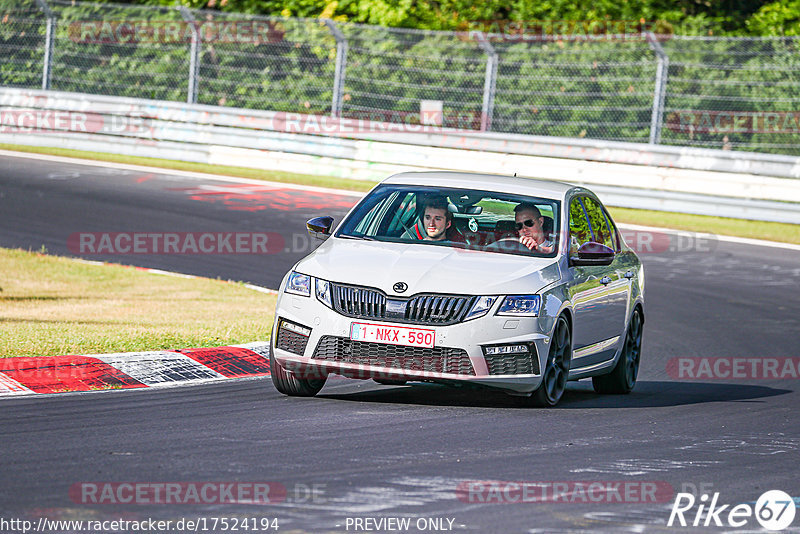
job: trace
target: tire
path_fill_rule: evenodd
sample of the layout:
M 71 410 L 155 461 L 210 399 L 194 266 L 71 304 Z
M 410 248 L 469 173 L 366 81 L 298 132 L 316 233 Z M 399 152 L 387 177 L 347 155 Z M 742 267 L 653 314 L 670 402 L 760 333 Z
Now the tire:
M 406 384 L 408 382 L 405 380 L 401 380 L 379 379 L 372 379 L 377 383 L 382 385 L 393 386 L 401 386 Z
M 556 322 L 545 369 L 540 387 L 535 391 L 529 399 L 531 405 L 541 407 L 552 407 L 556 405 L 563 395 L 565 389 L 570 367 L 572 354 L 571 334 L 568 322 L 564 316 L 560 316 Z
M 606 394 L 627 394 L 632 391 L 636 383 L 641 356 L 642 331 L 643 321 L 641 311 L 636 307 L 629 323 L 622 351 L 614 368 L 609 374 L 592 377 L 593 387 L 597 393 Z
M 275 360 L 271 350 L 270 351 L 270 373 L 274 386 L 279 392 L 289 396 L 311 397 L 316 395 L 323 387 L 327 379 L 326 375 L 321 378 L 305 379 L 296 377 L 293 373 L 288 371 Z

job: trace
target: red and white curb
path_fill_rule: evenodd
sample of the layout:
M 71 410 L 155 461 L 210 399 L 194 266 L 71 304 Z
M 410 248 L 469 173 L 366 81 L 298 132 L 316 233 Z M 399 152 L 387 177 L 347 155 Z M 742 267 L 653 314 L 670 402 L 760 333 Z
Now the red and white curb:
M 141 388 L 170 385 L 197 383 L 235 378 L 270 376 L 269 344 L 265 342 L 255 342 L 248 344 L 222 347 L 94 355 L 90 356 L 75 355 L 46 357 L 13 357 L 0 359 L 0 397 L 22 395 L 93 391 L 97 390 Z

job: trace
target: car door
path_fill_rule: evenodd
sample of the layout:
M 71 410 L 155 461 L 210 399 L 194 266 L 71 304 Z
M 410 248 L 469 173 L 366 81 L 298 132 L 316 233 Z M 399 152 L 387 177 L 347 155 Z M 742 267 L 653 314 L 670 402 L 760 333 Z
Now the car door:
M 598 200 L 590 197 L 583 197 L 583 204 L 589 219 L 595 241 L 606 245 L 617 253 L 611 265 L 605 267 L 604 279 L 606 288 L 605 309 L 603 320 L 604 328 L 604 339 L 609 340 L 621 335 L 624 331 L 629 301 L 631 280 L 625 276 L 630 267 L 620 253 L 617 233 L 612 221 L 606 210 Z M 614 357 L 612 353 L 609 357 Z
M 570 265 L 569 270 L 572 276 L 567 285 L 568 294 L 573 306 L 573 369 L 593 364 L 591 348 L 604 339 L 606 328 L 604 324 L 605 288 L 601 281 L 607 269 L 601 266 L 578 266 Z M 569 244 L 569 257 L 575 257 L 580 246 L 593 240 L 592 230 L 585 210 L 580 196 L 575 196 L 570 201 L 568 212 Z

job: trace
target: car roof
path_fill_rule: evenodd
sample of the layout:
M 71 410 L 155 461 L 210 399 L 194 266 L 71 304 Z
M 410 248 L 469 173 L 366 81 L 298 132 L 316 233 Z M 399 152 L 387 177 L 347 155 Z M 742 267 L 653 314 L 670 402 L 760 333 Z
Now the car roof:
M 477 189 L 498 192 L 515 193 L 546 198 L 563 199 L 567 192 L 578 187 L 574 185 L 563 182 L 502 175 L 447 171 L 428 171 L 426 172 L 405 172 L 393 175 L 381 182 L 386 184 L 417 185 Z

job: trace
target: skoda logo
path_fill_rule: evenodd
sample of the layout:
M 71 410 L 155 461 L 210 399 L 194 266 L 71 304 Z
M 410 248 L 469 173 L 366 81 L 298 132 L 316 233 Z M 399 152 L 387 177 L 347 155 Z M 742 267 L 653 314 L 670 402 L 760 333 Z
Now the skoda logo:
M 398 282 L 393 285 L 393 290 L 397 293 L 401 293 L 405 292 L 408 288 L 407 284 L 403 282 Z

